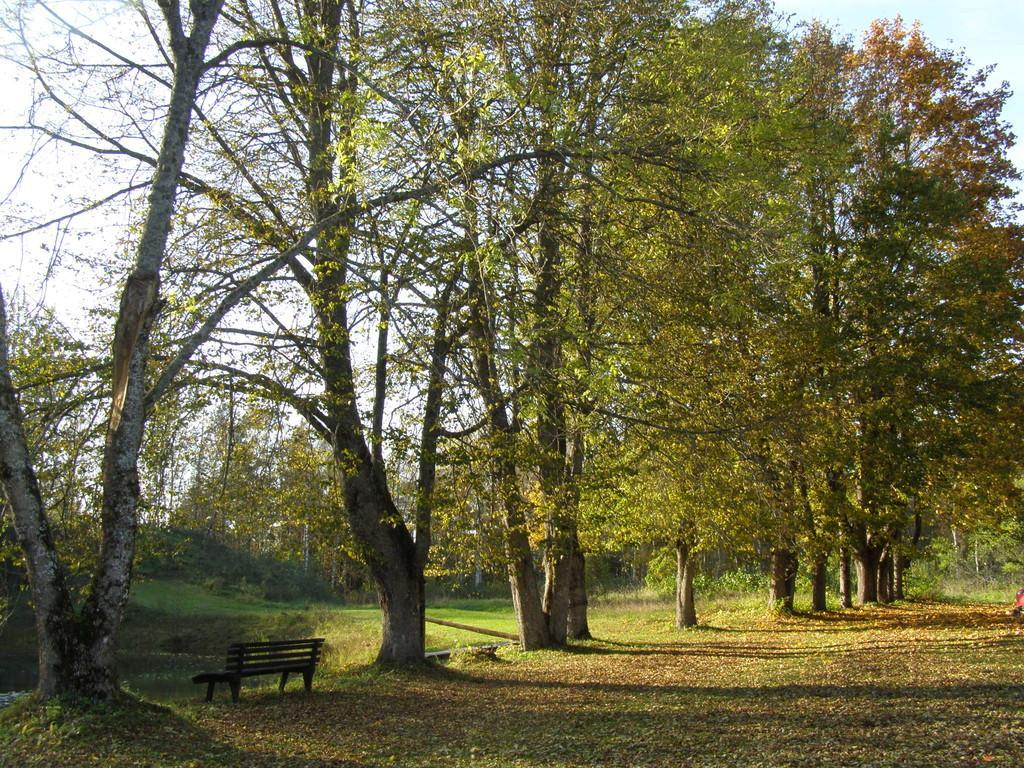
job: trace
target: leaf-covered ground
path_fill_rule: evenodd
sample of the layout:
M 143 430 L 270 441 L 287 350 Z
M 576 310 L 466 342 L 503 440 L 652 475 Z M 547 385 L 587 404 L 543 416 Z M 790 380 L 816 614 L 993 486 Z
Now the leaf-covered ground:
M 636 607 L 596 613 L 593 629 L 600 638 L 561 653 L 500 653 L 497 661 L 467 657 L 427 672 L 329 671 L 318 675 L 315 693 L 245 691 L 240 705 L 230 705 L 223 693 L 215 704 L 175 704 L 172 709 L 139 703 L 83 711 L 21 702 L 0 715 L 0 764 L 14 766 L 390 766 L 917 766 L 1024 765 L 1024 634 L 995 606 L 918 603 L 832 614 L 778 618 L 742 612 L 708 614 L 708 628 L 685 632 L 674 631 L 665 610 Z

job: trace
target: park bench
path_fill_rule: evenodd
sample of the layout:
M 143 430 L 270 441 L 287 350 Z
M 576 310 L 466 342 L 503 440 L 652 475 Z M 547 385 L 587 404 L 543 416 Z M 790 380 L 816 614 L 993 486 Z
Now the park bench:
M 290 674 L 302 673 L 306 691 L 311 690 L 313 676 L 324 638 L 313 639 L 236 643 L 229 646 L 224 671 L 200 673 L 192 678 L 193 684 L 207 683 L 206 701 L 211 701 L 216 683 L 226 682 L 230 687 L 233 702 L 238 702 L 242 678 L 264 675 L 280 674 L 279 690 L 283 690 Z

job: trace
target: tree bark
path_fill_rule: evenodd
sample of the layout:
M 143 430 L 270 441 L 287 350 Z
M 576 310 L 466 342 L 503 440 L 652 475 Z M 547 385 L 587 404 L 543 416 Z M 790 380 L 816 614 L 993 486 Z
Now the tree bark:
M 503 512 L 506 559 L 514 608 L 521 644 L 524 650 L 534 650 L 549 646 L 548 625 L 541 602 L 541 594 L 526 527 L 525 502 L 519 489 L 517 471 L 513 456 L 514 433 L 503 404 L 487 403 L 491 413 L 491 431 L 496 457 L 495 474 Z M 478 355 L 478 364 L 487 367 L 486 355 Z M 491 385 L 486 385 L 493 398 L 494 392 Z
M 44 700 L 61 694 L 91 699 L 110 699 L 118 690 L 115 653 L 129 591 L 134 557 L 139 496 L 138 459 L 147 415 L 146 384 L 149 332 L 158 308 L 160 277 L 206 48 L 221 9 L 222 0 L 196 0 L 191 4 L 192 26 L 186 36 L 177 4 L 161 6 L 167 21 L 175 65 L 168 114 L 132 272 L 125 282 L 114 330 L 112 400 L 102 464 L 101 548 L 97 565 L 80 612 L 75 612 L 67 583 L 67 573 L 58 556 L 31 461 L 7 361 L 6 317 L 3 318 L 0 429 L 3 433 L 2 478 L 15 513 L 15 528 L 28 560 L 39 646 L 39 694 Z
M 395 504 L 388 483 L 381 441 L 387 366 L 386 308 L 378 341 L 374 411 L 369 430 L 364 429 L 357 398 L 348 310 L 351 291 L 348 270 L 355 218 L 353 193 L 337 193 L 339 135 L 350 136 L 357 117 L 348 108 L 333 108 L 342 93 L 355 94 L 358 83 L 351 71 L 337 67 L 345 17 L 351 39 L 357 41 L 360 33 L 357 12 L 344 17 L 345 3 L 332 0 L 304 7 L 302 23 L 323 37 L 325 49 L 311 48 L 305 51 L 306 72 L 289 72 L 296 113 L 300 115 L 308 157 L 306 185 L 309 205 L 316 222 L 323 222 L 312 256 L 313 279 L 299 281 L 306 288 L 316 321 L 320 375 L 323 382 L 322 412 L 310 421 L 330 443 L 343 483 L 345 511 L 353 536 L 374 581 L 382 614 L 382 640 L 377 656 L 378 664 L 424 664 L 425 633 L 424 572 L 430 540 L 429 520 L 440 400 L 435 379 L 445 367 L 431 359 L 416 507 L 417 535 L 415 539 Z M 438 329 L 444 338 L 446 317 L 438 317 Z
M 772 575 L 770 593 L 770 606 L 785 611 L 793 611 L 795 579 L 797 564 L 796 558 L 788 548 L 777 546 L 772 551 Z
M 378 598 L 382 613 L 382 640 L 376 659 L 377 664 L 394 665 L 418 665 L 424 663 L 425 643 L 424 581 L 422 569 L 417 567 L 414 553 L 404 552 L 386 567 L 382 568 L 371 565 L 370 569 L 377 586 Z M 395 566 L 403 561 L 410 566 L 406 569 Z M 396 547 L 406 545 L 396 536 Z
M 546 535 L 544 550 L 545 583 L 543 605 L 551 645 L 565 645 L 567 635 L 572 567 L 572 532 L 573 522 L 569 486 L 571 473 L 567 464 L 568 450 L 565 405 L 561 392 L 563 319 L 556 306 L 562 287 L 562 252 L 556 229 L 559 213 L 555 195 L 557 165 L 550 159 L 538 163 L 538 191 L 539 218 L 538 241 L 540 256 L 533 304 L 534 322 L 533 359 L 528 378 L 538 402 L 537 432 L 540 452 L 538 467 L 541 487 L 545 497 Z
M 454 271 L 452 278 L 442 292 L 432 342 L 427 384 L 427 394 L 424 408 L 420 444 L 415 515 L 416 532 L 415 543 L 415 576 L 418 582 L 419 602 L 419 630 L 421 649 L 425 651 L 426 618 L 425 571 L 432 539 L 432 516 L 438 452 L 441 429 L 444 385 L 452 340 L 449 328 L 451 309 L 451 295 L 462 272 L 461 266 Z
M 567 632 L 570 639 L 590 639 L 591 635 L 588 623 L 588 601 L 586 585 L 586 561 L 577 536 L 574 531 L 572 545 L 572 571 L 570 581 L 570 588 L 568 622 Z
M 321 314 L 321 348 L 328 420 L 332 428 L 330 434 L 335 460 L 342 474 L 346 513 L 352 533 L 374 580 L 382 613 L 382 639 L 376 662 L 384 664 L 423 664 L 425 644 L 423 570 L 429 545 L 429 530 L 424 530 L 422 541 L 415 541 L 391 496 L 383 464 L 375 462 L 363 434 L 357 409 L 348 343 L 328 342 L 323 340 L 336 339 L 339 329 L 347 327 L 345 302 L 314 302 L 316 306 L 330 306 L 329 310 Z M 329 280 L 317 286 L 321 299 L 339 293 Z M 432 486 L 419 494 L 428 504 Z M 418 509 L 418 518 L 422 521 L 423 511 Z
M 827 591 L 828 559 L 827 554 L 820 554 L 815 558 L 813 566 L 812 583 L 812 610 L 817 611 L 827 611 Z
M 583 201 L 579 217 L 579 232 L 576 251 L 577 278 L 575 283 L 576 305 L 582 324 L 582 332 L 578 334 L 578 349 L 587 381 L 593 374 L 594 341 L 596 335 L 595 289 L 593 277 L 594 264 L 593 203 L 591 184 L 592 160 L 588 158 L 584 163 L 582 182 Z M 587 440 L 583 421 L 590 412 L 591 404 L 586 404 L 577 409 L 570 433 L 571 473 L 571 488 L 575 521 L 572 535 L 573 569 L 570 581 L 570 596 L 568 634 L 571 639 L 590 639 L 587 612 L 588 604 L 585 559 L 577 534 L 580 488 L 586 464 Z M 593 136 L 596 130 L 597 115 L 595 111 L 587 121 L 587 136 Z
M 543 612 L 548 629 L 549 644 L 557 646 L 565 645 L 568 634 L 569 611 L 571 596 L 572 562 L 573 558 L 572 543 L 564 520 L 555 519 L 547 522 L 547 537 L 543 560 L 545 576 L 543 599 Z
M 503 388 L 495 359 L 498 346 L 487 300 L 487 277 L 481 265 L 475 265 L 469 270 L 467 293 L 470 337 L 476 386 L 485 407 L 489 439 L 493 452 L 493 472 L 503 514 L 506 562 L 520 642 L 525 651 L 550 646 L 549 622 L 542 603 L 542 595 L 527 531 L 526 501 L 520 489 L 516 456 L 517 442 L 521 428 L 516 409 L 511 407 Z M 475 245 L 476 237 L 472 221 L 467 221 L 467 239 Z
M 905 600 L 904 579 L 904 571 L 906 566 L 909 562 L 909 558 L 903 555 L 897 555 L 893 561 L 893 589 L 892 596 L 894 600 Z
M 539 649 L 550 645 L 548 625 L 541 602 L 541 595 L 526 526 L 525 502 L 520 491 L 515 460 L 515 443 L 518 425 L 509 418 L 508 406 L 502 392 L 494 359 L 495 340 L 486 313 L 483 289 L 483 275 L 474 270 L 470 273 L 469 290 L 470 330 L 473 342 L 476 382 L 487 412 L 489 433 L 495 456 L 494 473 L 503 512 L 506 559 L 515 615 L 523 650 Z
M 855 547 L 854 556 L 856 566 L 858 589 L 857 601 L 861 605 L 878 602 L 878 568 L 880 557 L 879 549 L 869 544 Z
M 571 566 L 567 630 L 568 637 L 572 639 L 587 639 L 591 637 L 588 622 L 588 602 L 586 576 L 586 562 L 578 536 L 578 529 L 574 519 L 571 528 L 570 540 L 571 554 Z M 579 485 L 584 469 L 586 444 L 583 431 L 577 424 L 573 430 L 570 446 L 570 465 L 569 496 L 574 518 L 578 517 L 579 505 Z
M 74 689 L 73 653 L 81 650 L 78 645 L 69 643 L 74 637 L 75 613 L 67 583 L 67 572 L 57 553 L 23 428 L 23 416 L 10 373 L 8 357 L 8 337 L 5 305 L 0 291 L 0 476 L 12 510 L 16 535 L 24 554 L 33 602 L 37 641 L 39 678 L 37 692 L 44 700 Z
M 841 547 L 839 557 L 839 571 L 840 593 L 841 604 L 843 608 L 850 608 L 853 606 L 852 593 L 852 584 L 851 563 L 849 551 L 846 547 Z
M 499 461 L 501 465 L 499 480 L 503 498 L 506 554 L 514 610 L 523 650 L 533 650 L 550 646 L 549 625 L 542 607 L 540 589 L 527 534 L 524 508 L 525 502 L 519 491 L 515 467 L 509 460 Z
M 791 552 L 792 562 L 789 571 L 787 582 L 788 610 L 793 610 L 793 603 L 795 599 L 796 591 L 796 582 L 798 570 L 798 559 L 796 555 Z
M 365 441 L 350 428 L 339 427 L 336 432 L 335 459 L 344 474 L 343 488 L 346 514 L 355 540 L 374 581 L 382 614 L 382 638 L 376 661 L 383 664 L 424 664 L 425 632 L 423 618 L 423 570 L 415 542 L 391 497 L 382 467 L 373 463 L 370 450 Z
M 423 570 L 429 538 L 425 530 L 423 542 L 416 542 L 395 505 L 388 486 L 385 467 L 376 461 L 366 441 L 357 407 L 348 331 L 345 292 L 344 255 L 348 248 L 342 234 L 330 231 L 317 251 L 319 278 L 313 288 L 313 306 L 317 310 L 327 421 L 335 460 L 342 476 L 346 515 L 355 540 L 374 580 L 382 613 L 382 638 L 376 661 L 383 664 L 423 664 L 425 637 L 423 595 Z
M 893 602 L 893 557 L 891 547 L 886 546 L 883 551 L 878 564 L 877 594 L 878 602 L 885 604 Z
M 676 599 L 675 604 L 676 626 L 681 629 L 696 626 L 698 622 L 695 607 L 693 580 L 697 566 L 697 559 L 693 555 L 689 546 L 682 538 L 676 541 Z

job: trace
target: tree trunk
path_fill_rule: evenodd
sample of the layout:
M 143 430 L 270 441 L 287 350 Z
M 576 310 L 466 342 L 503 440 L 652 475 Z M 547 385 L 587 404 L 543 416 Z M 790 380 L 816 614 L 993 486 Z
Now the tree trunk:
M 893 565 L 893 591 L 892 596 L 894 600 L 905 600 L 904 581 L 905 568 L 909 563 L 909 558 L 903 555 L 898 555 L 894 558 Z
M 888 567 L 889 559 L 888 552 L 884 550 L 878 561 L 877 572 L 877 602 L 884 604 L 891 602 L 889 590 L 888 575 Z
M 887 546 L 883 552 L 879 562 L 878 596 L 879 602 L 886 603 L 892 603 L 895 599 L 894 568 L 894 554 L 891 546 Z
M 564 333 L 564 319 L 557 306 L 563 279 L 561 246 L 556 230 L 560 212 L 553 196 L 559 164 L 551 160 L 542 160 L 538 165 L 538 230 L 539 258 L 533 304 L 535 341 L 532 352 L 533 359 L 527 377 L 538 403 L 537 432 L 539 452 L 538 473 L 545 500 L 546 536 L 544 551 L 545 581 L 543 607 L 548 626 L 549 642 L 554 645 L 565 645 L 567 635 L 572 567 L 572 534 L 574 522 L 570 499 L 566 413 L 561 388 L 563 361 L 562 337 Z
M 486 374 L 481 373 L 481 390 L 491 397 L 489 403 L 492 440 L 495 446 L 497 484 L 500 490 L 505 536 L 506 559 L 515 614 L 523 650 L 535 650 L 550 645 L 548 621 L 541 602 L 541 593 L 527 532 L 527 522 L 524 508 L 525 502 L 520 492 L 514 455 L 514 436 L 504 403 L 498 401 L 488 354 L 478 352 L 478 367 L 488 370 Z
M 39 680 L 37 690 L 44 700 L 73 688 L 68 679 L 70 670 L 67 640 L 71 637 L 75 616 L 68 589 L 66 569 L 58 557 L 24 432 L 23 416 L 10 373 L 8 358 L 8 338 L 5 307 L 0 292 L 0 475 L 13 515 L 16 536 L 24 553 L 33 602 L 37 639 Z
M 827 611 L 827 593 L 828 559 L 827 554 L 821 554 L 816 557 L 814 561 L 812 579 L 812 610 L 817 611 Z
M 382 638 L 377 661 L 384 664 L 423 664 L 425 645 L 423 591 L 423 573 L 430 530 L 424 530 L 422 543 L 414 540 L 391 496 L 383 465 L 376 463 L 363 435 L 356 404 L 348 344 L 325 342 L 336 337 L 336 329 L 346 327 L 344 303 L 334 302 L 329 312 L 321 315 L 321 353 L 328 419 L 332 426 L 329 437 L 333 442 L 334 457 L 344 481 L 345 510 L 353 536 L 373 578 L 382 612 Z M 328 283 L 317 287 L 327 295 L 335 293 L 335 287 Z
M 792 559 L 787 580 L 788 610 L 793 610 L 793 603 L 795 599 L 796 591 L 796 582 L 798 571 L 798 559 L 796 555 L 791 552 Z
M 354 438 L 346 429 L 339 429 L 335 460 L 347 470 L 343 486 L 346 512 L 353 535 L 373 578 L 382 612 L 382 638 L 376 661 L 383 664 L 423 664 L 425 645 L 422 596 L 423 592 L 423 571 L 421 559 L 412 536 L 392 500 L 381 467 L 372 463 L 371 452 L 362 437 Z M 350 439 L 346 444 L 340 438 L 347 434 Z
M 57 554 L 22 427 L 22 418 L 11 381 L 7 357 L 6 316 L 0 334 L 0 475 L 14 511 L 16 532 L 25 552 L 35 611 L 39 650 L 39 696 L 44 699 L 66 694 L 89 699 L 110 699 L 118 690 L 115 653 L 129 591 L 135 548 L 139 488 L 138 459 L 147 413 L 146 382 L 149 332 L 158 308 L 159 284 L 203 61 L 210 36 L 221 10 L 222 0 L 196 0 L 191 5 L 191 27 L 186 36 L 177 4 L 165 7 L 174 65 L 168 113 L 132 271 L 124 285 L 114 330 L 112 400 L 102 466 L 101 546 L 97 568 L 87 591 L 82 611 L 76 615 L 67 583 L 67 573 Z
M 519 488 L 515 455 L 515 442 L 519 426 L 514 416 L 510 418 L 507 399 L 502 391 L 494 356 L 496 344 L 491 324 L 488 319 L 482 273 L 474 269 L 470 274 L 468 293 L 471 337 L 474 347 L 473 352 L 477 386 L 487 410 L 489 433 L 495 457 L 494 470 L 503 510 L 506 559 L 515 614 L 521 643 L 524 650 L 534 650 L 549 645 L 548 623 L 541 602 L 541 595 L 526 527 L 525 502 Z
M 369 557 L 370 571 L 375 583 L 382 615 L 382 637 L 376 660 L 378 664 L 393 665 L 423 665 L 425 658 L 425 581 L 422 568 L 418 565 L 414 545 L 403 527 L 390 530 L 393 548 L 391 555 L 375 560 Z
M 439 442 L 441 429 L 444 382 L 452 340 L 449 326 L 451 307 L 451 294 L 462 272 L 461 264 L 456 270 L 442 292 L 431 347 L 430 367 L 427 380 L 427 394 L 424 406 L 420 444 L 415 513 L 414 576 L 417 580 L 420 653 L 425 653 L 426 615 L 425 570 L 432 541 L 432 516 Z M 374 462 L 383 467 L 383 458 L 379 449 L 374 451 Z M 378 382 L 377 397 L 383 400 L 384 387 Z M 377 376 L 384 379 L 379 358 Z M 379 435 L 380 426 L 374 423 Z M 386 348 L 386 336 L 383 340 Z
M 115 666 L 118 636 L 129 594 L 137 531 L 137 511 L 140 494 L 138 462 L 145 424 L 145 376 L 150 320 L 146 320 L 140 330 L 129 368 L 128 379 L 124 388 L 120 419 L 114 409 L 104 454 L 103 471 L 102 535 L 99 564 L 83 607 L 78 636 L 90 637 L 89 648 L 84 655 L 92 669 L 89 673 L 82 671 L 80 676 L 89 678 L 88 689 L 77 692 L 92 698 L 111 698 L 118 689 Z
M 569 639 L 588 639 L 592 637 L 589 630 L 587 613 L 588 603 L 586 584 L 586 562 L 578 538 L 574 531 L 573 538 L 572 572 L 570 579 L 570 586 L 568 624 L 567 630 Z
M 382 639 L 376 662 L 381 664 L 396 665 L 422 664 L 424 660 L 425 644 L 425 618 L 423 599 L 425 581 L 421 572 L 404 572 L 396 568 L 378 570 L 371 566 L 377 585 L 379 603 L 382 611 Z
M 785 611 L 792 611 L 793 607 L 795 579 L 797 562 L 793 554 L 789 549 L 782 547 L 775 547 L 772 551 L 772 574 L 770 594 L 770 605 L 777 609 Z
M 513 604 L 523 650 L 534 650 L 550 646 L 549 627 L 546 616 L 542 609 L 540 589 L 527 534 L 523 503 L 517 487 L 514 469 L 506 468 L 502 484 L 505 491 L 504 505 L 505 509 L 506 553 Z
M 547 527 L 548 535 L 544 556 L 544 565 L 545 579 L 543 601 L 543 611 L 548 630 L 549 644 L 558 646 L 565 645 L 567 637 L 571 594 L 572 564 L 573 557 L 571 540 L 565 528 L 565 522 L 557 519 L 548 521 Z
M 877 602 L 879 598 L 878 591 L 878 568 L 880 556 L 878 549 L 870 545 L 858 546 L 854 551 L 858 585 L 858 604 L 863 605 Z
M 593 371 L 593 350 L 597 321 L 594 305 L 596 290 L 593 279 L 594 247 L 591 178 L 593 161 L 589 158 L 584 161 L 581 177 L 583 200 L 580 215 L 580 226 L 576 252 L 577 277 L 575 283 L 576 305 L 582 324 L 581 330 L 576 331 L 578 351 L 583 366 L 585 381 L 589 381 Z M 591 409 L 588 405 L 581 408 L 576 408 L 571 427 L 569 447 L 570 455 L 571 489 L 573 502 L 574 524 L 572 536 L 573 558 L 573 570 L 570 582 L 570 596 L 568 634 L 571 639 L 587 639 L 591 637 L 588 624 L 587 610 L 588 604 L 585 559 L 577 534 L 580 488 L 586 463 L 587 440 L 583 421 Z M 595 109 L 586 123 L 587 136 L 594 136 L 598 114 Z
M 518 534 L 509 532 L 506 540 L 510 584 L 521 645 L 524 650 L 534 650 L 546 647 L 550 644 L 546 617 L 541 608 L 539 586 L 525 534 Z
M 843 608 L 850 608 L 853 606 L 852 593 L 852 580 L 850 554 L 846 547 L 841 547 L 839 557 L 839 575 L 841 604 Z
M 887 602 L 891 603 L 895 600 L 894 579 L 894 562 L 892 556 L 889 556 L 884 563 L 885 581 Z
M 316 254 L 318 278 L 311 288 L 311 302 L 317 315 L 321 372 L 324 388 L 325 437 L 331 442 L 335 462 L 343 479 L 345 511 L 353 537 L 373 579 L 382 613 L 382 638 L 376 661 L 383 664 L 424 664 L 425 637 L 422 598 L 422 586 L 425 552 L 419 550 L 391 495 L 383 462 L 376 462 L 366 439 L 358 409 L 348 332 L 345 265 L 349 243 L 344 228 L 327 228 Z M 429 544 L 429 531 L 424 531 L 423 549 Z
M 353 192 L 338 193 L 337 167 L 352 159 L 350 145 L 340 138 L 351 138 L 357 116 L 348 110 L 326 108 L 344 94 L 355 95 L 358 83 L 351 71 L 337 67 L 343 22 L 349 25 L 348 33 L 358 38 L 356 11 L 346 16 L 341 0 L 328 0 L 304 8 L 302 23 L 323 36 L 324 44 L 305 51 L 306 71 L 301 85 L 293 91 L 296 108 L 301 114 L 308 156 L 306 179 L 308 202 L 315 221 L 331 221 L 317 234 L 311 279 L 303 280 L 316 321 L 321 378 L 323 382 L 322 415 L 314 414 L 309 420 L 331 444 L 343 484 L 345 508 L 351 531 L 374 581 L 382 614 L 382 636 L 377 663 L 410 665 L 424 663 L 425 633 L 424 572 L 430 541 L 430 515 L 440 407 L 440 384 L 446 351 L 444 310 L 439 309 L 431 356 L 415 511 L 416 536 L 415 540 L 390 492 L 383 453 L 382 424 L 387 382 L 387 310 L 382 314 L 375 373 L 375 395 L 369 430 L 365 429 L 360 411 L 348 310 L 353 288 L 347 277 L 357 214 Z M 388 287 L 381 285 L 384 301 L 388 305 Z
M 692 554 L 688 545 L 685 541 L 680 539 L 676 543 L 676 626 L 680 628 L 689 628 L 697 625 L 697 618 L 694 599 L 693 580 L 697 565 L 696 559 Z

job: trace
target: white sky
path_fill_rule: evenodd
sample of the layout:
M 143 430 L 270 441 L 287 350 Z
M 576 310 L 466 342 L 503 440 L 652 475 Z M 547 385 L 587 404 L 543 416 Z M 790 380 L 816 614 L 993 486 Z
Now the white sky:
M 1024 130 L 1024 48 L 1019 39 L 1024 26 L 1024 0 L 899 0 L 895 2 L 876 0 L 776 0 L 776 7 L 781 14 L 793 14 L 792 25 L 816 17 L 834 25 L 839 32 L 859 39 L 873 19 L 901 15 L 907 23 L 918 19 L 926 36 L 939 47 L 962 50 L 976 67 L 996 65 L 992 84 L 1006 80 L 1021 93 L 1012 96 L 1002 117 L 1019 130 Z M 77 279 L 70 263 L 61 269 L 43 297 L 40 282 L 56 243 L 53 233 L 13 242 L 0 242 L 0 280 L 8 297 L 19 287 L 33 302 L 40 301 L 66 309 L 108 301 L 89 292 L 89 279 Z M 58 199 L 84 185 L 88 194 L 90 177 L 65 172 L 75 167 L 66 151 L 58 161 L 65 173 L 54 172 L 55 165 L 40 165 L 39 173 L 18 196 L 29 200 L 45 215 L 68 210 Z M 8 62 L 0 61 L 0 125 L 22 123 L 31 82 Z M 0 214 L 10 203 L 4 198 L 16 181 L 27 136 L 1 132 L 0 137 Z M 122 0 L 71 0 L 77 11 L 92 17 L 97 29 L 128 8 Z M 1024 168 L 1024 146 L 1015 146 L 1010 154 L 1018 168 Z M 124 213 L 119 214 L 114 228 L 123 231 Z M 93 246 L 104 247 L 107 237 L 93 239 Z M 1018 199 L 1024 198 L 1024 185 L 1018 184 Z M 70 321 L 77 312 L 59 313 Z M 58 187 L 58 176 L 71 185 Z

